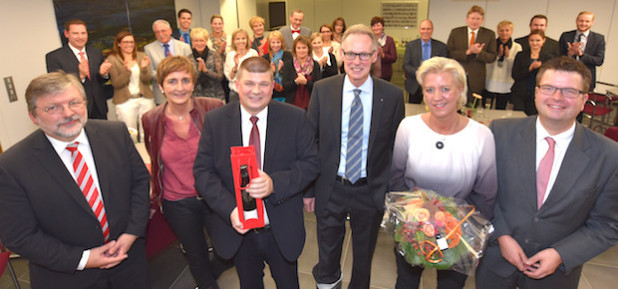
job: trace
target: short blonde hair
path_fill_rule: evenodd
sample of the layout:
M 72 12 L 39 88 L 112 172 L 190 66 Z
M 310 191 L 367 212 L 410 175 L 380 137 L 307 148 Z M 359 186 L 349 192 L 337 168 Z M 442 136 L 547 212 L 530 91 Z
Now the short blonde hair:
M 510 27 L 512 31 L 514 27 L 512 22 L 507 20 L 502 20 L 504 21 L 499 22 L 497 26 L 497 28 L 498 30 L 505 26 L 510 26 Z
M 191 29 L 190 38 L 193 39 L 198 39 L 208 40 L 209 38 L 209 34 L 207 30 L 203 28 L 199 27 Z
M 312 43 L 315 38 L 319 38 L 322 39 L 321 34 L 320 32 L 313 32 L 310 37 L 310 40 Z
M 467 100 L 467 94 L 466 75 L 465 71 L 461 65 L 455 60 L 443 57 L 433 57 L 423 62 L 419 68 L 418 68 L 416 77 L 417 81 L 422 88 L 424 85 L 424 80 L 427 75 L 431 73 L 443 73 L 441 72 L 450 73 L 453 77 L 457 86 L 461 87 L 461 91 L 459 101 L 459 106 L 462 107 L 466 104 Z
M 265 21 L 262 17 L 258 16 L 254 16 L 249 19 L 249 24 L 252 29 L 253 27 L 253 26 L 259 23 L 265 25 Z
M 250 49 L 251 48 L 250 44 L 251 45 L 247 31 L 241 28 L 237 29 L 232 33 L 231 39 L 232 43 L 231 45 L 233 50 L 236 51 L 238 48 L 235 43 L 234 41 L 237 35 L 242 33 L 243 35 L 244 33 L 246 40 L 247 38 L 246 45 L 246 49 Z
M 163 59 L 157 68 L 156 75 L 157 73 L 157 81 L 160 86 L 163 87 L 164 81 L 167 76 L 172 73 L 177 72 L 185 72 L 191 75 L 193 84 L 195 84 L 197 80 L 197 76 L 196 71 L 193 65 L 187 57 L 183 56 L 171 56 Z

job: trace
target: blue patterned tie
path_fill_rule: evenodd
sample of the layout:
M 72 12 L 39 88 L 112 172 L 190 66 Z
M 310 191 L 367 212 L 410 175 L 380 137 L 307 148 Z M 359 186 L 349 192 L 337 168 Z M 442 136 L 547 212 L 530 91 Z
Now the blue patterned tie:
M 350 180 L 351 183 L 354 183 L 360 178 L 361 174 L 362 150 L 363 126 L 363 106 L 360 97 L 361 90 L 355 88 L 354 92 L 355 96 L 351 108 L 349 120 L 348 138 L 346 160 L 346 178 Z
M 169 44 L 163 44 L 164 48 L 164 53 L 165 57 L 171 56 L 171 53 L 169 49 Z
M 189 33 L 183 33 L 183 39 L 185 43 L 190 44 L 191 44 L 190 42 L 190 38 Z

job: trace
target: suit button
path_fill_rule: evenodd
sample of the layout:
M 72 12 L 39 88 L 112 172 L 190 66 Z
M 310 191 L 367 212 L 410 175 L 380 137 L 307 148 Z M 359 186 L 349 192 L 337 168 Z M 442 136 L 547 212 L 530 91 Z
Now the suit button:
M 534 220 L 534 222 L 539 222 L 540 219 L 537 217 L 535 217 Z
M 528 244 L 530 243 L 530 240 L 529 239 L 525 239 L 525 243 Z

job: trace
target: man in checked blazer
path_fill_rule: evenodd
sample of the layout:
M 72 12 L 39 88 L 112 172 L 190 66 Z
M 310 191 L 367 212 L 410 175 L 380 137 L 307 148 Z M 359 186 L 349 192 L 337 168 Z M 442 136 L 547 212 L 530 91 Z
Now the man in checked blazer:
M 497 56 L 497 46 L 495 33 L 491 30 L 480 26 L 484 23 L 484 10 L 479 6 L 474 5 L 468 12 L 466 20 L 467 26 L 458 27 L 453 29 L 450 34 L 447 43 L 450 58 L 457 60 L 464 68 L 468 77 L 468 102 L 472 101 L 472 93 L 481 94 L 485 87 L 486 79 L 486 64 L 494 62 Z
M 172 29 L 168 21 L 161 19 L 159 19 L 154 21 L 152 26 L 154 34 L 157 39 L 144 47 L 145 52 L 151 60 L 151 64 L 153 79 L 153 91 L 155 95 L 155 102 L 157 105 L 165 102 L 167 100 L 159 88 L 159 87 L 156 77 L 156 71 L 159 64 L 164 58 L 171 55 L 174 56 L 181 56 L 190 57 L 192 54 L 192 50 L 189 44 L 183 42 L 172 37 Z M 168 53 L 166 50 L 166 46 L 169 51 Z

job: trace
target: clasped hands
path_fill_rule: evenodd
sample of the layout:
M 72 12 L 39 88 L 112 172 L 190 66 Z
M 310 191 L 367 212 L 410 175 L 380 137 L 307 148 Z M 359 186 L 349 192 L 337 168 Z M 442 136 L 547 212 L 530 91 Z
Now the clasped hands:
M 87 262 L 85 268 L 92 268 L 109 269 L 119 264 L 128 257 L 127 253 L 137 238 L 135 235 L 125 233 L 120 235 L 117 240 L 113 240 L 101 246 L 90 249 L 90 254 Z
M 521 247 L 514 238 L 508 235 L 503 235 L 498 238 L 498 241 L 502 256 L 505 259 L 523 273 L 530 278 L 537 279 L 541 279 L 554 273 L 562 261 L 560 254 L 553 248 L 548 248 L 540 251 L 528 259 Z
M 466 51 L 466 55 L 477 54 L 479 54 L 482 50 L 485 45 L 485 43 L 474 43 L 473 45 L 469 46 L 469 47 Z

